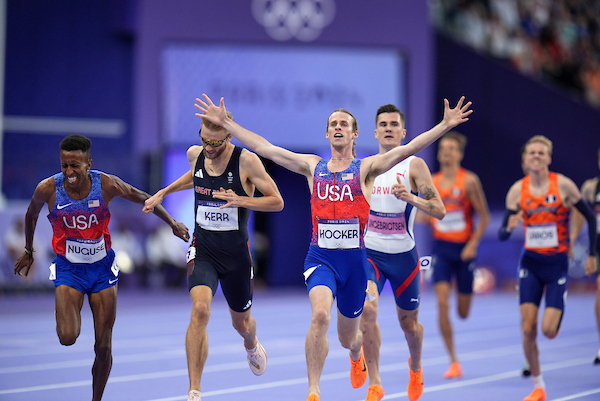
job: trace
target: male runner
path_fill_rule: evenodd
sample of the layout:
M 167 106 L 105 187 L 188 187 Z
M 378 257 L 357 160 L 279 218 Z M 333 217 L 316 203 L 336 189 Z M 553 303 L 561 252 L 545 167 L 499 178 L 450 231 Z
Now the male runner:
M 573 206 L 584 215 L 588 223 L 590 252 L 586 262 L 586 272 L 592 272 L 596 267 L 596 221 L 591 209 L 582 198 L 581 194 L 573 181 L 561 174 L 548 171 L 552 153 L 552 141 L 541 135 L 537 135 L 529 139 L 525 146 L 524 162 L 528 175 L 514 183 L 509 190 L 506 197 L 506 209 L 499 233 L 500 240 L 508 239 L 513 230 L 522 222 L 525 232 L 525 246 L 519 263 L 519 289 L 520 311 L 522 319 L 523 347 L 534 383 L 534 390 L 523 401 L 542 401 L 546 399 L 545 384 L 542 376 L 537 341 L 537 322 L 540 302 L 545 290 L 545 309 L 543 315 L 541 328 L 544 335 L 551 339 L 558 335 L 566 298 L 569 242 L 569 229 L 570 211 Z
M 148 199 L 143 211 L 149 212 L 169 194 L 181 190 L 194 188 L 196 220 L 193 240 L 188 252 L 188 285 L 192 302 L 192 314 L 186 337 L 186 350 L 190 386 L 188 394 L 188 401 L 199 401 L 201 397 L 201 378 L 208 352 L 208 341 L 207 326 L 210 315 L 210 308 L 220 280 L 222 290 L 230 309 L 233 327 L 243 338 L 251 371 L 256 375 L 264 374 L 267 364 L 267 355 L 256 335 L 256 323 L 251 314 L 253 287 L 253 272 L 248 240 L 247 223 L 250 211 L 279 211 L 283 209 L 283 200 L 276 185 L 266 171 L 257 155 L 230 143 L 230 134 L 224 129 L 204 119 L 199 133 L 203 146 L 191 146 L 186 153 L 191 169 L 177 180 Z M 255 188 L 265 196 L 254 197 Z
M 111 237 L 108 227 L 110 219 L 109 204 L 114 197 L 121 197 L 132 202 L 141 204 L 150 196 L 115 176 L 90 169 L 92 163 L 91 154 L 91 141 L 82 135 L 72 135 L 64 138 L 60 144 L 60 159 L 62 172 L 41 181 L 37 186 L 31 199 L 25 218 L 25 248 L 15 265 L 15 274 L 27 276 L 34 260 L 33 240 L 38 217 L 44 204 L 48 204 L 49 218 L 53 231 L 52 244 L 56 257 L 50 267 L 50 279 L 54 281 L 56 309 L 56 330 L 60 343 L 67 346 L 74 344 L 81 331 L 81 311 L 86 293 L 93 313 L 95 336 L 95 360 L 92 368 L 93 386 L 93 401 L 101 400 L 112 365 L 112 330 L 116 316 L 117 284 L 119 277 L 119 271 L 111 245 Z M 174 234 L 187 242 L 189 236 L 187 228 L 181 223 L 175 221 L 161 206 L 154 213 L 172 227 Z
M 369 390 L 365 401 L 380 401 L 384 394 L 379 373 L 379 353 L 381 342 L 381 336 L 377 319 L 379 297 L 386 281 L 389 280 L 395 295 L 398 320 L 406 338 L 410 354 L 408 396 L 411 401 L 419 400 L 423 390 L 421 359 L 423 336 L 423 327 L 417 318 L 420 302 L 420 278 L 418 253 L 415 244 L 413 228 L 416 212 L 420 210 L 430 216 L 440 219 L 445 216 L 445 209 L 438 192 L 433 184 L 430 170 L 422 158 L 411 156 L 375 178 L 371 198 L 371 205 L 365 240 L 368 262 L 368 291 L 373 300 L 365 302 L 361 323 L 365 355 L 369 372 Z M 383 154 L 399 146 L 406 135 L 404 114 L 395 105 L 389 104 L 380 107 L 377 111 L 375 136 L 379 143 L 379 154 Z M 418 196 L 419 191 L 424 198 Z
M 444 378 L 455 379 L 462 377 L 462 369 L 454 346 L 452 326 L 449 315 L 449 301 L 452 279 L 456 280 L 458 292 L 458 314 L 463 320 L 468 317 L 472 298 L 475 261 L 478 251 L 478 247 L 489 221 L 489 212 L 485 195 L 479 177 L 471 171 L 464 169 L 461 165 L 467 140 L 464 136 L 456 132 L 449 132 L 442 137 L 438 146 L 438 161 L 441 169 L 433 177 L 433 182 L 439 192 L 446 209 L 446 215 L 442 220 L 430 219 L 433 228 L 434 246 L 432 266 L 434 287 L 438 301 L 438 313 L 439 325 L 451 362 L 449 369 L 444 373 Z M 476 225 L 474 220 L 476 214 L 480 218 Z

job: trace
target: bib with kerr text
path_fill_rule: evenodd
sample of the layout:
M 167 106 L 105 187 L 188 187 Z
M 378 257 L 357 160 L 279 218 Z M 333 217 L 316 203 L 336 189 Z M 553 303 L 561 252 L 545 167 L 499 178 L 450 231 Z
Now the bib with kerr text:
M 233 231 L 239 229 L 238 216 L 238 207 L 229 207 L 221 209 L 220 206 L 224 206 L 226 202 L 199 201 L 198 204 L 196 217 L 196 221 L 201 228 L 210 231 Z

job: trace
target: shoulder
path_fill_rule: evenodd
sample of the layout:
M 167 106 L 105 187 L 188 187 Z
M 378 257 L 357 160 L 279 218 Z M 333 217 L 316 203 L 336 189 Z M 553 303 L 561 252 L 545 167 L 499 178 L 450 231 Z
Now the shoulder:
M 189 161 L 195 161 L 198 157 L 202 151 L 203 147 L 198 145 L 194 145 L 190 147 L 189 147 L 186 153 L 186 155 Z
M 597 186 L 599 181 L 598 177 L 597 177 L 586 180 L 581 187 L 581 191 L 583 195 L 588 201 L 593 202 L 596 189 Z
M 39 182 L 34 192 L 34 196 L 37 198 L 47 198 L 53 194 L 56 190 L 56 184 L 54 176 L 51 176 Z
M 254 153 L 248 150 L 249 149 L 242 148 L 239 159 L 240 163 L 240 167 L 244 169 L 244 168 L 255 167 L 259 165 L 263 166 L 262 165 L 262 162 L 257 154 Z

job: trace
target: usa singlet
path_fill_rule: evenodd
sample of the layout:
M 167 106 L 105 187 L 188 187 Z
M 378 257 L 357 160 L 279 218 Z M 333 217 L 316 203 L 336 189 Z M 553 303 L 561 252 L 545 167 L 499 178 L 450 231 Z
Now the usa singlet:
M 433 175 L 433 183 L 436 187 L 440 195 L 442 201 L 446 209 L 446 214 L 442 221 L 431 217 L 431 222 L 433 229 L 433 237 L 438 240 L 457 243 L 465 243 L 470 239 L 473 229 L 473 218 L 474 210 L 471 202 L 467 195 L 465 180 L 467 171 L 463 168 L 459 168 L 454 184 L 446 189 L 440 186 L 442 175 L 441 171 Z
M 400 253 L 409 251 L 415 247 L 413 229 L 414 221 L 417 209 L 412 205 L 398 199 L 391 192 L 392 185 L 396 184 L 399 177 L 404 186 L 410 190 L 410 182 L 409 169 L 410 163 L 414 156 L 410 156 L 386 172 L 376 177 L 373 186 L 369 216 L 365 238 L 365 244 L 367 248 L 386 253 Z
M 313 232 L 312 233 L 311 244 L 325 249 L 364 249 L 364 232 L 369 213 L 369 204 L 365 198 L 361 188 L 360 171 L 361 160 L 354 159 L 348 168 L 341 172 L 331 172 L 327 166 L 328 160 L 320 160 L 314 171 L 313 188 L 311 199 L 311 208 Z
M 549 189 L 546 195 L 535 196 L 530 193 L 530 176 L 524 177 L 522 181 L 520 207 L 523 211 L 523 221 L 525 233 L 525 249 L 547 255 L 551 255 L 568 252 L 569 248 L 569 230 L 570 208 L 563 206 L 558 186 L 558 174 L 551 172 L 549 174 Z
M 55 253 L 72 263 L 95 263 L 106 257 L 111 247 L 111 238 L 108 227 L 110 219 L 110 211 L 102 196 L 101 183 L 101 172 L 94 170 L 89 170 L 92 183 L 91 190 L 87 197 L 81 200 L 74 200 L 68 196 L 64 187 L 64 174 L 60 173 L 54 175 L 56 190 L 56 198 L 54 206 L 48 217 L 53 230 L 52 246 Z
M 198 157 L 193 178 L 195 197 L 195 226 L 194 235 L 197 246 L 212 251 L 227 248 L 247 248 L 248 236 L 247 225 L 250 212 L 247 208 L 229 207 L 220 209 L 227 202 L 213 198 L 213 192 L 223 188 L 227 190 L 231 189 L 240 196 L 247 196 L 239 176 L 239 160 L 242 151 L 241 147 L 236 146 L 233 151 L 228 164 L 223 174 L 217 177 L 208 175 L 204 168 L 204 151 Z

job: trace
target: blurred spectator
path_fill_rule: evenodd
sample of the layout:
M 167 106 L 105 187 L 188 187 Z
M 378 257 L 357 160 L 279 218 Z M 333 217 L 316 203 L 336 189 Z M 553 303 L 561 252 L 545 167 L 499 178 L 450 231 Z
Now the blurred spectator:
M 138 273 L 144 269 L 145 259 L 144 249 L 141 242 L 138 238 L 129 228 L 127 222 L 123 221 L 119 221 L 116 229 L 111 233 L 112 237 L 112 247 L 115 252 L 115 258 L 120 270 L 122 274 L 120 278 L 119 286 L 127 286 L 131 285 L 132 273 Z M 172 235 L 171 228 L 167 226 L 167 227 Z
M 184 286 L 186 277 L 186 254 L 188 244 L 183 243 L 174 236 L 170 227 L 163 227 L 162 225 L 157 227 L 156 231 L 147 238 L 146 246 L 149 271 L 148 280 L 144 283 L 149 286 L 162 285 L 169 287 L 180 287 Z M 162 273 L 162 278 L 159 277 Z
M 14 219 L 13 224 L 7 228 L 4 234 L 4 242 L 6 253 L 5 260 L 0 270 L 0 283 L 6 287 L 19 287 L 23 284 L 29 286 L 44 284 L 50 288 L 51 284 L 48 279 L 47 260 L 52 260 L 55 256 L 51 249 L 43 245 L 44 242 L 39 240 L 39 236 L 34 238 L 33 248 L 36 252 L 36 258 L 28 275 L 25 279 L 16 280 L 14 273 L 15 262 L 23 252 L 25 244 L 24 221 L 21 217 Z
M 585 0 L 430 0 L 432 19 L 437 28 L 448 35 L 480 52 L 484 52 L 498 59 L 503 60 L 527 75 L 553 83 L 600 108 L 600 2 Z

